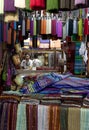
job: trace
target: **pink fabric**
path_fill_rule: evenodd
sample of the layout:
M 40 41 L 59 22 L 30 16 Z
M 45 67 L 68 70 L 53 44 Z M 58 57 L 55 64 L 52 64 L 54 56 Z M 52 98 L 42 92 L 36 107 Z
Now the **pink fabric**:
M 84 4 L 85 4 L 85 0 L 75 0 L 75 5 Z

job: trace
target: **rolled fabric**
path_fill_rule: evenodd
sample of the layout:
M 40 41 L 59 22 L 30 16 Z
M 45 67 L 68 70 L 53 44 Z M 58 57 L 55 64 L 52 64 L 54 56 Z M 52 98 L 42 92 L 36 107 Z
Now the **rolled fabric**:
M 89 34 L 89 25 L 88 24 L 89 20 L 86 18 L 84 21 L 84 34 L 87 35 Z
M 85 4 L 85 0 L 75 0 L 75 5 L 84 4 Z
M 79 36 L 83 36 L 83 20 L 80 18 L 78 22 L 78 34 Z
M 62 38 L 63 32 L 62 28 L 63 30 L 62 21 L 57 21 L 57 29 L 56 27 L 57 33 L 57 37 L 58 37 Z
M 56 28 L 56 21 L 57 23 L 56 19 L 53 19 L 52 22 L 52 27 L 51 25 L 52 29 L 52 35 L 55 35 L 53 36 L 57 35 Z

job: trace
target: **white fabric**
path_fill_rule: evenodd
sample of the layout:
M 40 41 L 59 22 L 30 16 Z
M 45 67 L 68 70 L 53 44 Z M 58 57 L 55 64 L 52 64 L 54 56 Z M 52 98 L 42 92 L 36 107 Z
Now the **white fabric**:
M 78 23 L 76 19 L 74 19 L 73 24 L 73 34 L 77 34 L 78 32 Z
M 4 0 L 0 0 L 0 14 L 4 14 Z
M 38 67 L 42 66 L 42 62 L 38 59 L 34 59 L 33 61 L 33 65 L 34 67 Z
M 51 21 L 52 23 L 51 19 L 47 19 L 46 22 L 46 34 L 51 34 Z
M 14 6 L 18 8 L 25 8 L 26 7 L 25 0 L 14 0 Z

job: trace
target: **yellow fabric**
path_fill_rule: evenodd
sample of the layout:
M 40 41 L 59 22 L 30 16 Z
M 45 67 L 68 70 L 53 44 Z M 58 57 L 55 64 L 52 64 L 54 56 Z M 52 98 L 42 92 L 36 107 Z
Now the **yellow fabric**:
M 83 35 L 83 22 L 81 18 L 80 18 L 78 22 L 78 35 L 81 36 Z
M 19 17 L 18 12 L 14 13 L 5 13 L 4 21 L 6 22 L 15 21 L 19 21 Z

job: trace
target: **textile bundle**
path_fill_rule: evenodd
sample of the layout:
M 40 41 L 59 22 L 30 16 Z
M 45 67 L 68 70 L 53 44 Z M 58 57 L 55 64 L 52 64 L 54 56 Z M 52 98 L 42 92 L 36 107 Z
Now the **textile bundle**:
M 76 130 L 85 130 L 89 129 L 89 122 L 88 124 L 89 117 L 89 110 L 88 108 L 70 107 L 64 107 L 60 105 L 53 105 L 51 104 L 43 105 L 39 103 L 40 104 L 31 104 L 31 97 L 22 97 L 23 101 L 17 96 L 13 95 L 14 96 L 8 95 L 2 95 L 0 98 L 0 130 Z M 56 99 L 60 100 L 59 99 L 56 94 Z M 53 100 L 53 99 L 50 95 L 49 98 Z M 47 97 L 43 98 L 46 99 L 46 98 Z M 34 97 L 35 99 L 35 96 Z

